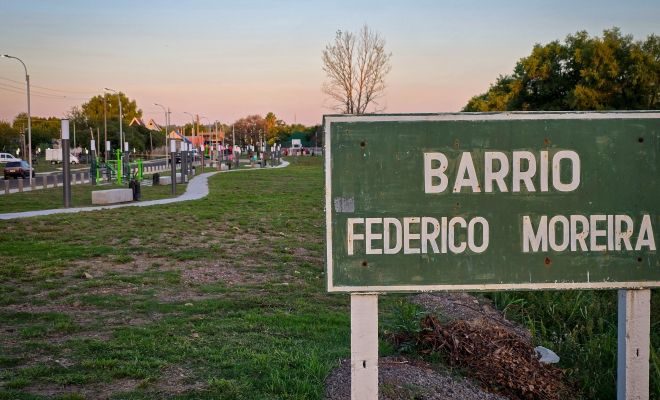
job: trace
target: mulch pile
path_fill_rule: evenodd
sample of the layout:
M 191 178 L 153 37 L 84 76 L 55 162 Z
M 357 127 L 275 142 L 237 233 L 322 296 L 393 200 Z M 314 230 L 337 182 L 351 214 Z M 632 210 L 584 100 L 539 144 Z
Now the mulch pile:
M 415 340 L 420 351 L 425 354 L 437 353 L 442 355 L 451 366 L 464 370 L 467 375 L 477 380 L 489 390 L 515 400 L 539 399 L 544 400 L 567 400 L 575 397 L 574 391 L 563 381 L 564 375 L 563 371 L 557 367 L 539 362 L 537 354 L 529 342 L 505 327 L 485 321 L 472 321 L 456 320 L 443 324 L 432 315 L 428 315 L 421 322 L 422 329 Z

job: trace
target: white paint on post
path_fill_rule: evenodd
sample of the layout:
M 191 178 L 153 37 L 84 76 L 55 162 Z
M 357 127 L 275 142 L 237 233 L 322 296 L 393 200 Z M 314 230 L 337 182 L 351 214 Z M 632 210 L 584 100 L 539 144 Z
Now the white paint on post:
M 378 400 L 378 294 L 351 294 L 351 400 Z
M 631 290 L 618 290 L 618 343 L 617 366 L 617 400 L 649 400 L 649 365 L 650 343 L 650 303 L 651 293 L 650 289 L 635 289 Z

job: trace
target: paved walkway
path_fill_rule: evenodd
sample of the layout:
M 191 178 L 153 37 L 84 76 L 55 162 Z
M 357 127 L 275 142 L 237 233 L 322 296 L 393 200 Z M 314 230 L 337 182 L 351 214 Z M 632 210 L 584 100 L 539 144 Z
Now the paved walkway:
M 101 206 L 54 209 L 0 214 L 0 220 L 5 220 L 57 214 L 75 213 L 89 211 L 93 211 L 126 207 L 142 207 L 166 204 L 199 199 L 207 196 L 209 192 L 208 185 L 208 178 L 220 172 L 221 171 L 214 171 L 201 174 L 196 176 L 189 181 L 185 193 L 177 197 L 165 199 Z M 254 169 L 244 169 L 225 171 L 221 173 L 230 172 L 238 172 L 245 171 L 260 170 L 259 167 Z M 283 160 L 281 165 L 271 168 L 283 168 L 290 164 Z

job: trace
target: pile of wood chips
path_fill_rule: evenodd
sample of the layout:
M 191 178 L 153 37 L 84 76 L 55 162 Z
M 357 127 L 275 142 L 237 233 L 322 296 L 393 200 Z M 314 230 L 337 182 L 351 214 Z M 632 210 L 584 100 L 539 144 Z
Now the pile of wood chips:
M 486 321 L 473 321 L 455 320 L 443 325 L 433 315 L 428 315 L 421 321 L 422 327 L 417 343 L 422 352 L 427 354 L 438 353 L 444 356 L 451 366 L 463 369 L 467 375 L 477 380 L 490 390 L 516 400 L 530 399 L 567 400 L 576 397 L 575 393 L 564 381 L 564 372 L 556 366 L 540 363 L 533 346 L 506 327 Z

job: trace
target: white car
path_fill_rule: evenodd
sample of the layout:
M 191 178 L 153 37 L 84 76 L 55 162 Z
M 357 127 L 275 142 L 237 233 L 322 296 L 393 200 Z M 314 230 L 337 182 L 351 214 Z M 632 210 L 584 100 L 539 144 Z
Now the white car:
M 12 154 L 8 153 L 0 153 L 0 164 L 3 164 L 8 162 L 17 161 L 21 161 L 21 159 L 14 157 Z

